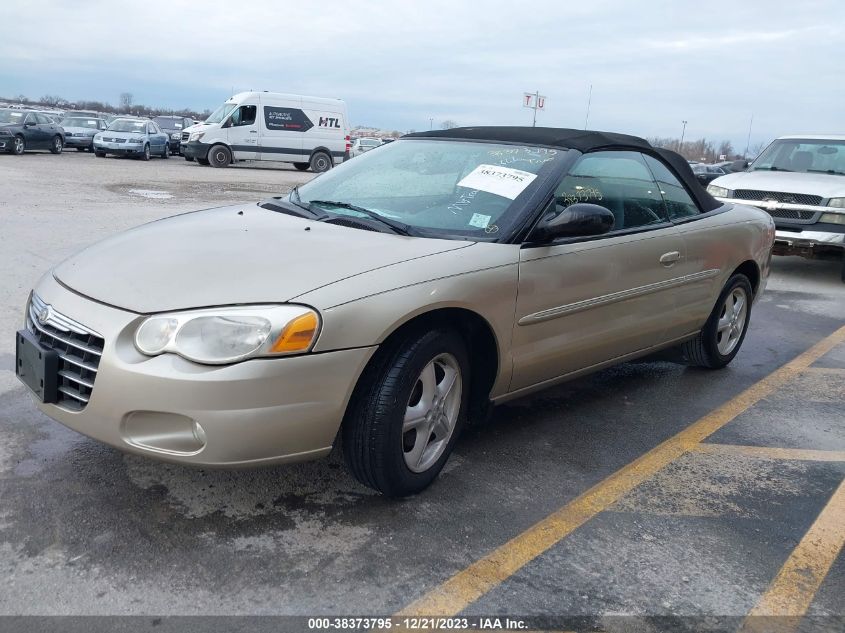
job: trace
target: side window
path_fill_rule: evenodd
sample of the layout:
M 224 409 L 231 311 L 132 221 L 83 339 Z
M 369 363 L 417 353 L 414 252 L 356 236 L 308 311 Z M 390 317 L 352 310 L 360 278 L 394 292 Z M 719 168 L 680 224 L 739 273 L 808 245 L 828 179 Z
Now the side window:
M 605 151 L 584 154 L 575 164 L 556 189 L 556 202 L 559 210 L 578 202 L 591 203 L 606 207 L 613 213 L 616 221 L 611 231 L 616 231 L 665 223 L 666 219 L 664 205 L 657 186 L 640 153 L 629 151 Z
M 645 160 L 660 186 L 660 191 L 665 201 L 669 219 L 675 219 L 699 215 L 701 211 L 676 176 L 660 161 L 650 156 L 645 156 Z
M 253 105 L 240 106 L 231 116 L 232 124 L 234 126 L 243 126 L 255 124 L 257 110 L 257 106 Z

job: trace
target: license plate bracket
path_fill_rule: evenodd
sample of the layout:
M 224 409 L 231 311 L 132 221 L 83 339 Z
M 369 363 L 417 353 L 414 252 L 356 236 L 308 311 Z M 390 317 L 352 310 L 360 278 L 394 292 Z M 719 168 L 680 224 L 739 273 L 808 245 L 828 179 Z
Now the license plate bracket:
M 16 332 L 16 375 L 35 395 L 43 403 L 56 403 L 58 398 L 58 374 L 59 356 L 57 352 L 41 345 L 37 337 L 27 329 Z

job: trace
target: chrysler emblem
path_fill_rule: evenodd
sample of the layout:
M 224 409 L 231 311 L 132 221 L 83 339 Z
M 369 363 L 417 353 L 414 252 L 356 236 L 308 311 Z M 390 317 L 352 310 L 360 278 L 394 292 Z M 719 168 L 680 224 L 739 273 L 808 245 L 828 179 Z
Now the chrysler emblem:
M 45 306 L 37 313 L 37 318 L 40 324 L 44 325 L 50 320 L 51 314 L 51 306 Z

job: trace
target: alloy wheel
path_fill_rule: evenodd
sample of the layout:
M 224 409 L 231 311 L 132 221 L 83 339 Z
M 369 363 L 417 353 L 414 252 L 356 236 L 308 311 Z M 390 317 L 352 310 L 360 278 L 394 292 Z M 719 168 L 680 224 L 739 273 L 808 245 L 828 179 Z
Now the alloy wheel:
M 456 358 L 449 353 L 441 353 L 426 365 L 417 379 L 410 396 L 403 420 L 402 433 L 402 448 L 406 466 L 413 472 L 418 473 L 424 472 L 436 463 L 446 449 L 456 425 L 462 402 L 462 380 L 460 366 Z
M 739 343 L 745 328 L 748 305 L 748 297 L 743 287 L 736 287 L 728 294 L 722 307 L 716 331 L 718 352 L 724 356 L 729 355 Z

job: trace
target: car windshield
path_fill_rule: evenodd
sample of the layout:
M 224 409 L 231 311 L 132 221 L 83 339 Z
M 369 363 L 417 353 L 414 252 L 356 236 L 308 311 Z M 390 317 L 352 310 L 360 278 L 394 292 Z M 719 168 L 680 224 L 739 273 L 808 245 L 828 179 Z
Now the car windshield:
M 147 122 L 144 120 L 118 119 L 111 123 L 108 128 L 109 131 L 118 132 L 132 132 L 143 133 Z
M 156 117 L 151 120 L 156 122 L 161 128 L 168 129 L 182 129 L 183 125 L 182 123 L 182 119 L 176 119 L 168 117 Z
M 230 102 L 226 102 L 216 109 L 205 121 L 205 123 L 215 124 L 220 123 L 238 106 Z
M 26 112 L 11 110 L 0 110 L 0 123 L 22 123 L 26 114 Z
M 290 202 L 332 214 L 363 218 L 367 215 L 349 207 L 357 207 L 410 227 L 418 235 L 436 237 L 494 241 L 508 234 L 521 219 L 524 203 L 546 174 L 562 161 L 567 150 L 495 143 L 423 139 L 405 139 L 384 146 L 377 152 L 368 153 L 322 175 L 291 193 Z
M 773 142 L 750 166 L 751 171 L 759 170 L 822 173 L 841 175 L 845 175 L 845 140 L 803 139 L 780 139 Z
M 96 119 L 78 118 L 67 118 L 62 120 L 60 124 L 64 127 L 78 127 L 83 128 L 98 129 L 98 123 Z

